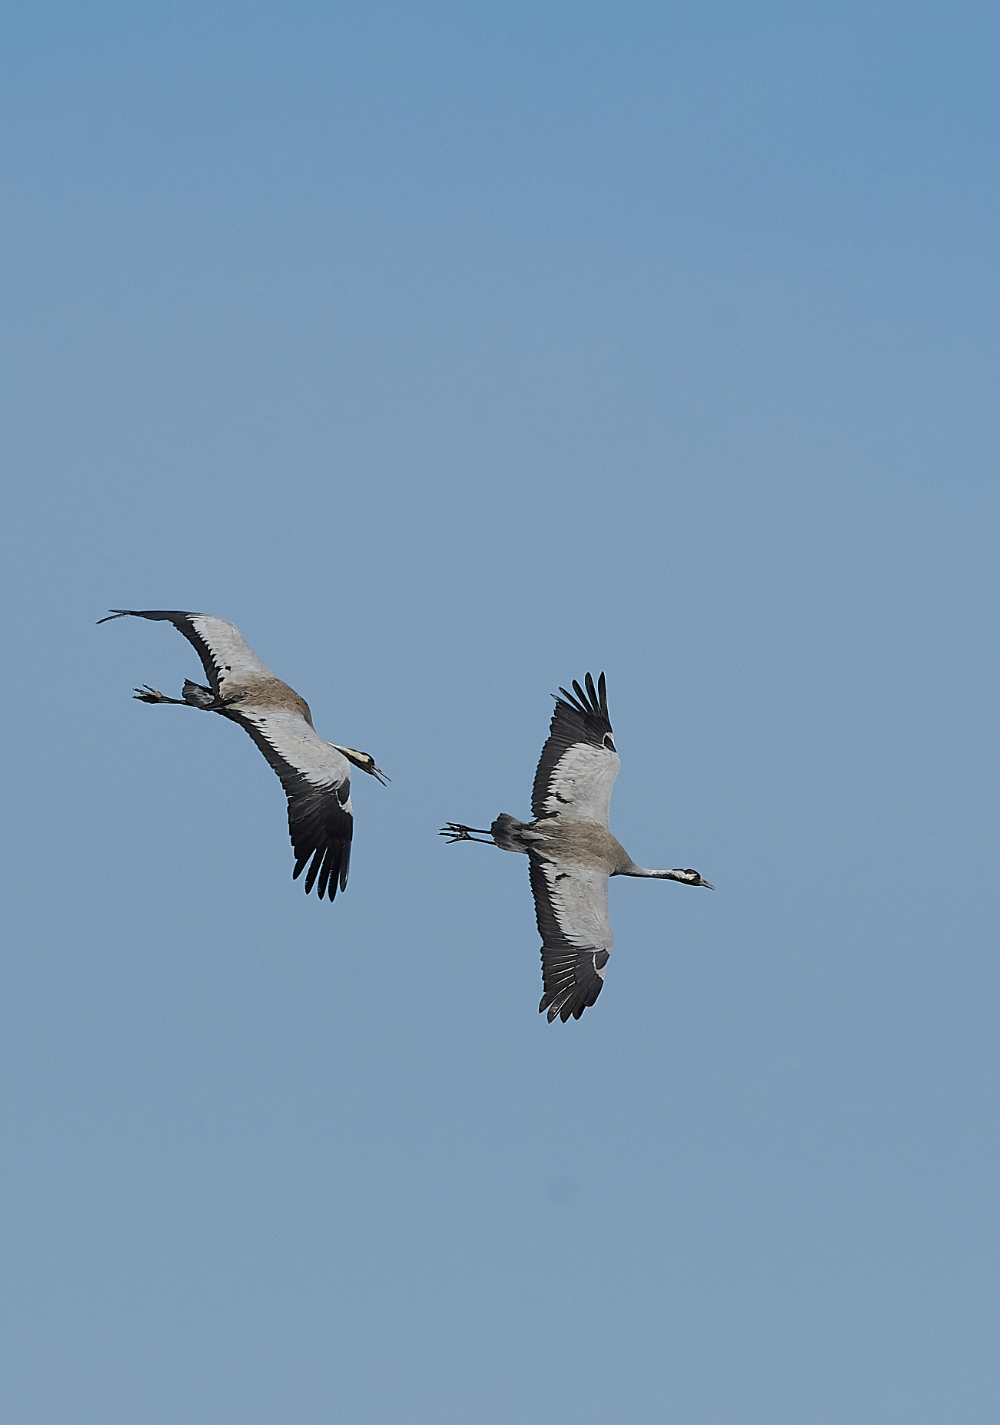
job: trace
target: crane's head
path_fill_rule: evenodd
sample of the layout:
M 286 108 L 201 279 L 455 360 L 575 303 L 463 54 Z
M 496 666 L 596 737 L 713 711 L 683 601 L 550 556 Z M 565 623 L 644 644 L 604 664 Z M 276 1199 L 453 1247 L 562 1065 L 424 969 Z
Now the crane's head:
M 702 878 L 698 872 L 692 869 L 684 869 L 674 870 L 671 874 L 672 878 L 685 884 L 693 886 L 714 889 L 713 885 Z
M 356 767 L 375 777 L 382 785 L 386 785 L 390 779 L 377 766 L 373 757 L 369 754 L 335 744 L 329 744 L 341 753 Z

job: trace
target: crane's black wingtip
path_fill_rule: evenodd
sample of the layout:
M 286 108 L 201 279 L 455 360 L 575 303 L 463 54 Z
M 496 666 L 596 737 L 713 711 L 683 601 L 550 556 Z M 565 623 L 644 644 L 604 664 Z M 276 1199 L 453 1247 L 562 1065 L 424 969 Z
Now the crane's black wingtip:
M 543 995 L 539 1007 L 539 1013 L 546 1013 L 547 1022 L 551 1024 L 558 1020 L 566 1024 L 570 1017 L 578 1021 L 581 1017 L 585 1009 L 595 1003 L 597 996 L 579 1001 L 572 997 L 565 1003 L 548 995 Z
M 557 704 L 561 702 L 566 704 L 575 711 L 585 716 L 608 720 L 605 674 L 601 672 L 596 687 L 592 676 L 589 672 L 585 675 L 585 688 L 576 679 L 572 682 L 573 693 L 562 687 L 555 697 Z

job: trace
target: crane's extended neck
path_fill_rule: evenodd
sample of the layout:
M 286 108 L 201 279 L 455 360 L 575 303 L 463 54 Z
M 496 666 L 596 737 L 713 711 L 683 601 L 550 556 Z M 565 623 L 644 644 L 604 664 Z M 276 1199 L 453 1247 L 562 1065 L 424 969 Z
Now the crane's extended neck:
M 692 869 L 650 869 L 639 866 L 630 859 L 627 865 L 619 870 L 615 874 L 637 877 L 673 880 L 684 884 L 714 889 L 712 885 L 703 879 L 698 872 Z

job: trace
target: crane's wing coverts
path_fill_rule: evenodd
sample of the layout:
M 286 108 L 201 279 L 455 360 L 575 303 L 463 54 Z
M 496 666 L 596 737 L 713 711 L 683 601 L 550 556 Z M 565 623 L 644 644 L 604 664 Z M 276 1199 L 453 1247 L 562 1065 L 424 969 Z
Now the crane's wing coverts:
M 558 1017 L 565 1023 L 571 1015 L 578 1020 L 585 1009 L 595 1003 L 603 987 L 605 968 L 614 942 L 608 912 L 608 874 L 596 868 L 547 861 L 532 852 L 529 870 L 539 932 L 542 938 L 542 972 L 544 992 L 538 1010 L 546 1012 L 550 1024 Z
M 185 611 L 154 611 L 116 610 L 100 622 L 123 616 L 136 616 L 155 621 L 169 621 L 192 645 L 198 654 L 213 691 L 218 698 L 226 696 L 225 683 L 231 679 L 235 684 L 244 680 L 275 677 L 255 654 L 234 624 L 213 616 Z
M 560 688 L 547 739 L 536 772 L 532 794 L 532 810 L 536 819 L 558 813 L 574 819 L 591 821 L 608 826 L 611 794 L 620 766 L 608 713 L 604 673 L 600 675 L 596 688 L 589 672 L 585 679 L 585 690 L 574 680 L 574 695 Z
M 317 883 L 318 895 L 333 900 L 338 888 L 346 888 L 353 830 L 353 812 L 350 796 L 350 764 L 341 753 L 322 739 L 299 712 L 257 708 L 251 703 L 241 703 L 224 714 L 247 731 L 279 777 L 288 799 L 288 824 L 295 857 L 294 880 L 310 861 L 304 885 L 307 895 Z

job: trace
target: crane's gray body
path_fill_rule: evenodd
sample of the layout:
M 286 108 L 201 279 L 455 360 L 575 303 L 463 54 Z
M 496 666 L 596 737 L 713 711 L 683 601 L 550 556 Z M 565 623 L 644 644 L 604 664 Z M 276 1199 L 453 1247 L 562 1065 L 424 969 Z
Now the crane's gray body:
M 497 846 L 502 849 L 528 854 L 535 853 L 557 862 L 585 866 L 603 871 L 608 876 L 625 873 L 634 863 L 608 828 L 600 823 L 554 814 L 530 823 L 524 823 L 503 812 L 491 825 L 490 832 Z

